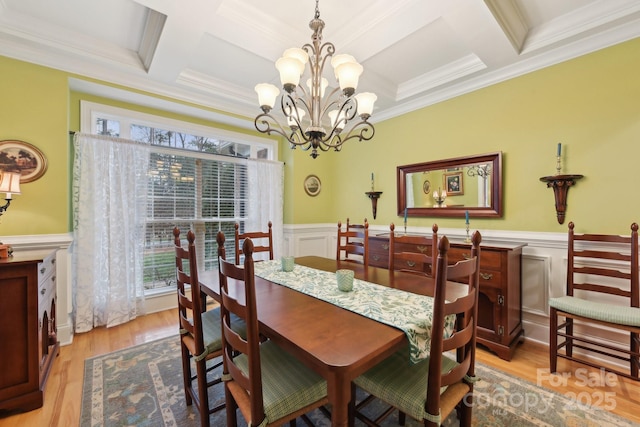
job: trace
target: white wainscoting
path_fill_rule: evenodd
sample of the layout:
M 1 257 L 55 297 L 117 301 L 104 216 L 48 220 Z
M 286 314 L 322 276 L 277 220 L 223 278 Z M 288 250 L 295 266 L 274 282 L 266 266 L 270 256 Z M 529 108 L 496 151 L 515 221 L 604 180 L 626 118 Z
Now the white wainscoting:
M 480 230 L 484 241 L 508 243 L 522 243 L 527 245 L 523 248 L 522 263 L 522 316 L 525 339 L 549 345 L 549 313 L 548 298 L 565 294 L 567 254 L 567 233 L 547 233 L 492 230 Z M 284 254 L 296 256 L 314 255 L 333 258 L 336 254 L 337 224 L 284 225 Z M 593 326 L 581 326 L 576 323 L 576 330 L 583 330 L 599 340 L 623 345 L 627 345 L 629 337 L 617 330 Z M 454 239 L 463 239 L 466 233 L 464 229 L 446 229 L 440 228 L 438 234 L 447 236 Z M 369 235 L 389 233 L 389 227 L 369 224 Z M 407 233 L 431 234 L 431 227 L 407 227 Z M 595 358 L 600 356 L 591 354 Z M 609 363 L 620 364 L 613 361 Z
M 526 339 L 548 344 L 549 334 L 549 319 L 548 298 L 563 295 L 565 291 L 566 269 L 567 233 L 543 233 L 491 230 L 480 230 L 484 241 L 519 243 L 527 244 L 523 249 L 522 264 L 523 325 Z M 54 235 L 14 236 L 3 237 L 2 241 L 13 246 L 15 250 L 50 249 L 57 251 L 58 336 L 62 344 L 70 344 L 73 338 L 71 267 L 71 259 L 69 248 L 72 241 L 72 234 L 56 234 Z M 284 236 L 283 255 L 303 256 L 312 255 L 332 258 L 336 256 L 337 222 L 328 224 L 301 224 L 284 226 Z M 588 326 L 588 333 L 599 340 L 625 344 L 628 342 L 628 336 L 616 330 L 600 327 Z M 177 307 L 174 292 L 147 299 L 147 313 Z M 465 229 L 440 229 L 438 234 L 460 239 L 465 237 Z M 388 233 L 389 229 L 386 225 L 381 226 L 370 224 L 369 234 L 381 234 Z M 407 227 L 407 233 L 431 234 L 431 227 Z M 576 329 L 586 328 L 577 324 Z

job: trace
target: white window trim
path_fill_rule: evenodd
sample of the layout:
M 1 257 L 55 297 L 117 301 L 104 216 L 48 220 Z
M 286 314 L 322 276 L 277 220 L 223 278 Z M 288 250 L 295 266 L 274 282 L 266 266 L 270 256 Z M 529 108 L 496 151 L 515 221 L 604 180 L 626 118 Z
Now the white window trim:
M 96 134 L 97 118 L 103 118 L 112 119 L 120 122 L 120 137 L 130 139 L 131 124 L 144 125 L 157 128 L 172 130 L 204 137 L 247 144 L 252 148 L 250 158 L 256 158 L 258 150 L 268 148 L 269 160 L 278 160 L 278 142 L 272 139 L 192 123 L 117 107 L 82 100 L 80 107 L 81 118 L 80 123 L 80 129 L 81 133 Z

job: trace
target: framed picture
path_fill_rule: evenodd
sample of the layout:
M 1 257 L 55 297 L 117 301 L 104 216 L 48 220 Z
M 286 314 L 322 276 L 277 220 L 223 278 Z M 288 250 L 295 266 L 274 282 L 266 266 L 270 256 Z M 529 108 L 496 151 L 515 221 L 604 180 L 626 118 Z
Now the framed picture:
M 452 173 L 446 173 L 443 175 L 444 179 L 444 186 L 446 189 L 447 195 L 460 195 L 464 194 L 463 187 L 463 176 L 462 172 L 456 172 Z
M 21 172 L 21 177 L 20 182 L 25 183 L 34 181 L 40 178 L 47 171 L 47 162 L 43 153 L 36 147 L 26 142 L 17 140 L 4 140 L 0 142 L 0 171 Z
M 321 182 L 319 178 L 315 175 L 308 175 L 304 181 L 304 188 L 306 193 L 310 196 L 315 197 L 320 193 L 321 189 Z

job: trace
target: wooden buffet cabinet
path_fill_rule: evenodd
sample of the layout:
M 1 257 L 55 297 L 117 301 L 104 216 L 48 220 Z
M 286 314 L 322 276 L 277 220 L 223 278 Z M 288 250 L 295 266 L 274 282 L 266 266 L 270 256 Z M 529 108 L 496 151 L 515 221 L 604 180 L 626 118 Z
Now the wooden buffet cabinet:
M 517 344 L 523 339 L 521 289 L 521 257 L 523 244 L 493 244 L 489 242 L 482 242 L 481 246 L 480 267 L 480 292 L 479 296 L 477 342 L 496 353 L 501 359 L 510 360 Z M 371 266 L 388 268 L 389 251 L 388 234 L 369 236 L 369 262 Z M 454 263 L 470 255 L 471 244 L 453 240 L 450 242 L 449 263 Z M 397 250 L 431 253 L 431 247 L 402 247 Z M 422 266 L 403 266 L 403 268 L 422 269 Z
M 45 250 L 15 253 L 12 257 L 0 260 L 0 340 L 2 347 L 0 354 L 0 410 L 16 410 L 27 411 L 43 406 L 45 384 L 54 360 L 59 351 L 56 326 L 56 251 Z

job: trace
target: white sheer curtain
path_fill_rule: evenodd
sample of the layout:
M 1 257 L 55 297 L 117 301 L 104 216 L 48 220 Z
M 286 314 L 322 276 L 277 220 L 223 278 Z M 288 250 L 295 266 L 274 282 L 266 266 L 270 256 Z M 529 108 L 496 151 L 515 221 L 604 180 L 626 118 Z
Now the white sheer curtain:
M 85 332 L 96 326 L 114 326 L 128 321 L 142 313 L 144 300 L 143 271 L 144 220 L 146 215 L 147 175 L 149 159 L 149 146 L 138 142 L 96 135 L 76 134 L 74 139 L 73 202 L 74 228 L 73 269 L 75 332 Z
M 248 217 L 245 226 L 247 230 L 256 231 L 260 230 L 267 231 L 268 221 L 272 221 L 273 233 L 274 259 L 278 259 L 282 255 L 283 237 L 283 200 L 284 178 L 284 166 L 282 162 L 249 159 L 247 164 L 249 191 Z

